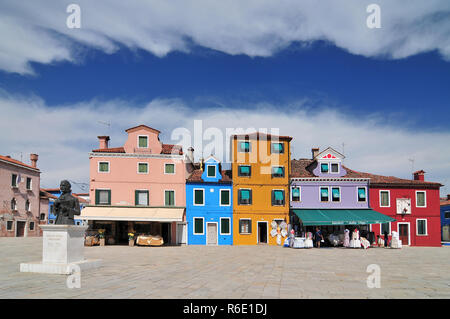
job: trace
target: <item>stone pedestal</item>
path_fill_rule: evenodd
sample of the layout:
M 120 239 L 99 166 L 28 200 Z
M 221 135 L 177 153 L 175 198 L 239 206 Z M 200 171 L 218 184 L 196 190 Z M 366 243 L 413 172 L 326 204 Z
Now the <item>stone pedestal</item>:
M 42 262 L 24 263 L 20 263 L 20 272 L 48 273 L 61 274 L 71 274 L 75 265 L 80 267 L 80 271 L 101 266 L 101 259 L 89 260 L 84 259 L 84 238 L 85 232 L 88 226 L 70 225 L 39 225 L 43 231 L 43 249 Z

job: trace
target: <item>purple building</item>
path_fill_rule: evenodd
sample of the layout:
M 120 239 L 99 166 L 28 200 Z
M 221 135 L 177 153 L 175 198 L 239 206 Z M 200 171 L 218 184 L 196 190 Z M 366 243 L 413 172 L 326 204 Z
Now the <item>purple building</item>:
M 392 219 L 369 208 L 369 178 L 362 178 L 353 174 L 352 170 L 347 170 L 341 163 L 345 156 L 329 147 L 320 153 L 318 148 L 312 148 L 312 159 L 291 160 L 290 212 L 290 220 L 298 236 L 307 231 L 313 232 L 315 227 L 320 226 L 325 235 L 333 233 L 342 234 L 345 228 L 352 230 L 356 227 L 363 233 L 370 231 L 370 224 L 387 222 Z

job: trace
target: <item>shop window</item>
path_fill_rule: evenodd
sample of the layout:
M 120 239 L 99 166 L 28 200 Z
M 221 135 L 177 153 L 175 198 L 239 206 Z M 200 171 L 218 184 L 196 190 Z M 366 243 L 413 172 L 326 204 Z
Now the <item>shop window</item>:
M 238 151 L 241 152 L 247 153 L 250 152 L 251 148 L 251 145 L 249 141 L 241 141 L 239 142 L 238 143 Z
M 111 190 L 96 190 L 95 193 L 96 205 L 110 205 L 111 203 Z
M 33 231 L 35 227 L 35 223 L 34 222 L 30 222 L 29 225 L 29 230 L 32 231 Z
M 7 221 L 7 231 L 12 231 L 13 229 L 13 221 Z
M 272 167 L 272 177 L 283 177 L 285 176 L 284 171 L 284 167 L 280 166 L 274 166 L 276 167 Z
M 139 136 L 138 139 L 138 147 L 141 148 L 148 148 L 148 136 Z
M 284 190 L 272 190 L 272 206 L 282 206 L 286 203 L 285 202 Z
M 328 173 L 329 169 L 329 167 L 328 163 L 321 163 L 320 165 L 321 169 L 321 173 Z
M 26 189 L 28 190 L 32 190 L 32 179 L 29 177 L 27 177 L 26 182 Z
M 284 144 L 282 143 L 271 143 L 271 153 L 279 154 L 283 154 L 284 152 Z
M 216 177 L 216 166 L 214 165 L 207 165 L 207 177 Z
M 358 202 L 365 202 L 366 200 L 366 188 L 364 187 L 358 187 Z
M 380 191 L 380 206 L 383 207 L 389 207 L 390 205 L 390 196 L 389 191 Z
M 230 218 L 220 218 L 220 234 L 223 235 L 229 235 L 231 234 L 230 227 Z
M 320 198 L 321 202 L 328 202 L 329 200 L 329 191 L 328 187 L 321 187 L 320 190 Z
M 250 177 L 251 175 L 251 166 L 247 165 L 239 165 L 238 168 L 238 176 L 243 177 Z
M 417 219 L 417 235 L 427 235 L 427 220 L 425 219 Z
M 202 218 L 194 218 L 194 235 L 203 235 L 204 233 L 204 219 Z
M 98 165 L 98 171 L 101 172 L 105 172 L 105 173 L 109 172 L 109 162 L 99 162 Z
M 249 189 L 240 189 L 238 192 L 238 204 L 243 205 L 250 205 L 252 202 L 252 191 Z
M 175 191 L 173 190 L 165 190 L 165 206 L 175 206 Z
M 230 204 L 230 190 L 226 189 L 222 189 L 221 191 L 220 189 L 220 206 L 229 206 Z
M 175 172 L 175 164 L 170 163 L 166 163 L 165 166 L 165 174 L 174 174 Z
M 194 189 L 194 205 L 204 205 L 204 189 Z
M 141 205 L 148 206 L 149 204 L 149 191 L 147 190 L 136 190 L 135 193 L 135 205 Z
M 331 166 L 331 173 L 339 173 L 339 164 L 335 163 L 332 163 Z
M 416 206 L 419 207 L 426 207 L 426 195 L 425 191 L 417 191 L 416 194 Z
M 251 219 L 240 219 L 239 222 L 239 230 L 240 234 L 252 234 Z
M 291 192 L 292 196 L 292 201 L 301 201 L 300 191 L 300 187 L 293 187 Z
M 335 202 L 340 202 L 341 198 L 340 192 L 340 188 L 338 187 L 332 187 L 332 201 Z

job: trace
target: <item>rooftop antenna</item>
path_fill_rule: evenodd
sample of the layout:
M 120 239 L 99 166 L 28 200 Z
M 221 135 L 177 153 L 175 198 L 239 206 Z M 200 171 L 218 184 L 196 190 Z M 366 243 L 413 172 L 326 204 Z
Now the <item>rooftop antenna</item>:
M 412 158 L 413 159 L 408 159 L 411 163 L 411 174 L 415 173 L 414 172 L 414 164 L 415 160 Z
M 100 124 L 104 125 L 108 127 L 108 129 L 109 131 L 111 127 L 111 123 L 110 122 L 102 121 L 98 120 L 97 122 Z

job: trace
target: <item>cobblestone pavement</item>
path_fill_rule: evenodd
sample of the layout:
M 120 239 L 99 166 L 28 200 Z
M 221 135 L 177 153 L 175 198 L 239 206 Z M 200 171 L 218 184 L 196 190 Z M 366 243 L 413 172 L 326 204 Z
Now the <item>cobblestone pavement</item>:
M 85 248 L 85 257 L 91 259 L 103 259 L 102 268 L 87 270 L 81 273 L 81 288 L 67 289 L 65 275 L 45 275 L 19 272 L 19 263 L 41 260 L 42 238 L 0 238 L 0 298 L 431 298 L 450 298 L 450 247 L 433 248 L 405 247 L 399 250 L 378 248 L 362 249 L 329 248 L 313 249 L 292 249 L 268 246 L 217 246 L 146 247 L 110 246 Z M 381 270 L 381 288 L 367 288 L 368 264 L 378 264 Z

